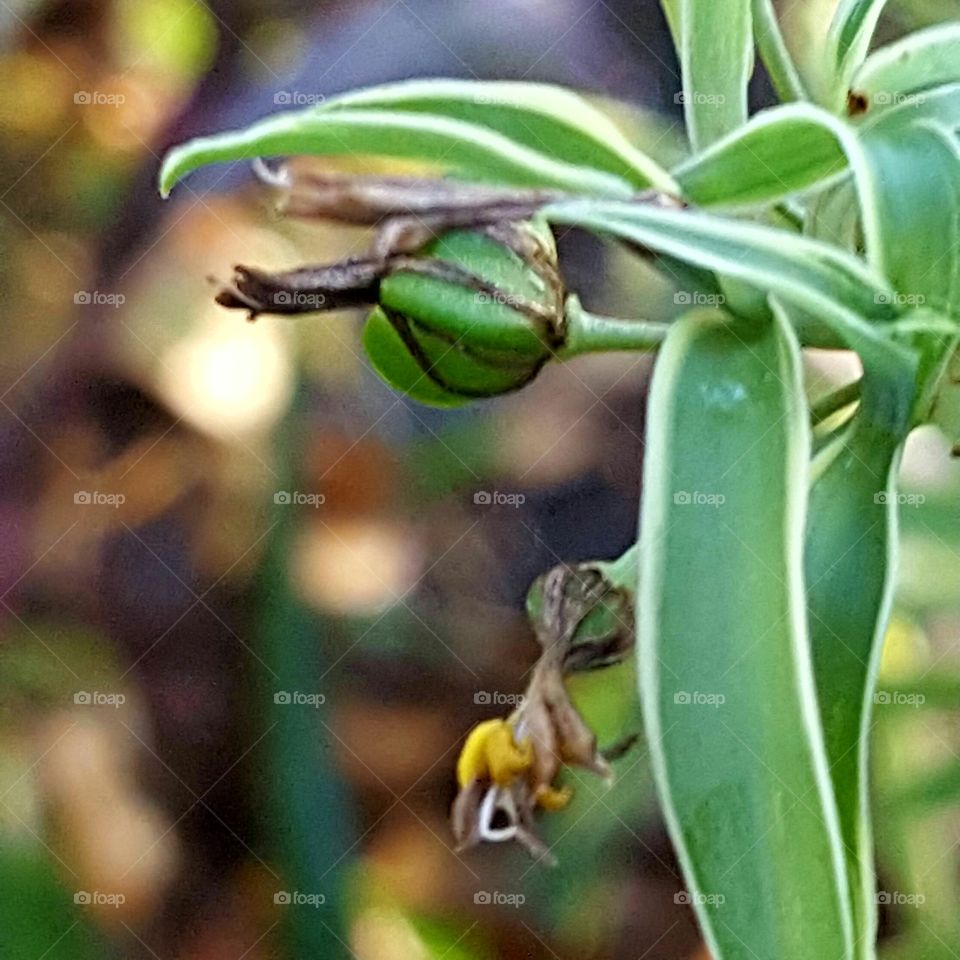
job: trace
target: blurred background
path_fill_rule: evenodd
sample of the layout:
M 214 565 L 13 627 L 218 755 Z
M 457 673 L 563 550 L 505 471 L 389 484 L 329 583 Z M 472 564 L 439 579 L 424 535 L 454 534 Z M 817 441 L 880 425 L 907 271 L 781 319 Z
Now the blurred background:
M 647 360 L 613 354 L 550 367 L 523 393 L 447 414 L 419 407 L 383 387 L 362 360 L 356 314 L 247 322 L 213 304 L 208 275 L 226 277 L 236 261 L 277 269 L 359 253 L 370 238 L 361 232 L 279 220 L 244 164 L 200 172 L 162 203 L 154 190 L 158 159 L 170 144 L 367 84 L 422 75 L 565 82 L 602 99 L 645 148 L 664 164 L 682 155 L 677 67 L 658 5 L 647 0 L 421 0 L 255 3 L 250 0 L 1 0 L 0 10 L 0 296 L 6 309 L 0 375 L 0 960 L 116 958 L 428 960 L 706 958 L 654 800 L 642 746 L 621 761 L 614 788 L 574 775 L 575 802 L 544 825 L 560 866 L 548 871 L 506 845 L 456 855 L 447 824 L 457 750 L 474 722 L 508 712 L 538 652 L 521 607 L 532 578 L 560 561 L 615 557 L 635 539 Z M 883 945 L 890 958 L 960 956 L 960 816 L 960 467 L 934 432 L 914 436 L 906 458 L 901 581 L 876 712 L 876 788 Z M 593 309 L 665 319 L 675 308 L 669 279 L 599 243 L 572 235 L 559 238 L 568 282 Z M 607 741 L 639 726 L 630 677 L 614 673 L 577 681 L 576 698 Z M 880 39 L 950 16 L 954 6 L 940 0 L 891 2 Z M 817 0 L 783 7 L 793 47 L 806 54 L 831 5 Z M 815 357 L 808 372 L 814 394 L 844 373 L 836 358 Z M 758 72 L 753 105 L 769 103 L 769 86 Z

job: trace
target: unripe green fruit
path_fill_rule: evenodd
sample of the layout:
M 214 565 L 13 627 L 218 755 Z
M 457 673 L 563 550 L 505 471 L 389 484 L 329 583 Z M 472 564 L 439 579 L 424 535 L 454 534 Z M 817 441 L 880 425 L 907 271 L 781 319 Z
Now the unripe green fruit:
M 368 318 L 362 340 L 372 364 L 386 382 L 419 401 L 433 406 L 456 406 L 475 398 L 493 396 L 517 389 L 533 378 L 556 346 L 562 313 L 563 294 L 556 268 L 556 253 L 552 235 L 544 223 L 498 224 L 493 236 L 479 230 L 450 231 L 427 246 L 408 269 L 401 266 L 380 283 L 380 304 Z

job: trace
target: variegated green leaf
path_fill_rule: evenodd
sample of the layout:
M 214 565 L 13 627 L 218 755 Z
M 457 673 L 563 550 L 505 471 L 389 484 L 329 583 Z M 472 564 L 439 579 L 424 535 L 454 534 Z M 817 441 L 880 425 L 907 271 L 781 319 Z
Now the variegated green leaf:
M 753 16 L 753 29 L 758 50 L 774 87 L 781 101 L 806 100 L 808 96 L 804 83 L 788 49 L 781 30 L 776 9 L 772 0 L 753 0 L 752 6 Z
M 868 783 L 870 720 L 878 662 L 888 618 L 895 567 L 896 533 L 896 469 L 905 432 L 896 433 L 873 422 L 868 398 L 850 425 L 814 461 L 805 557 L 809 612 L 809 626 L 817 686 L 831 775 L 836 795 L 847 861 L 856 936 L 855 957 L 873 958 L 876 933 L 876 898 Z
M 872 53 L 855 73 L 852 83 L 853 90 L 866 97 L 869 110 L 919 101 L 918 95 L 935 87 L 960 81 L 960 23 L 948 23 L 913 33 Z
M 910 122 L 908 117 L 898 113 L 863 132 L 864 155 L 875 183 L 882 186 L 872 194 L 872 231 L 866 235 L 867 258 L 890 282 L 905 305 L 923 306 L 945 314 L 960 313 L 960 159 L 956 136 L 943 125 L 929 119 Z
M 875 28 L 887 0 L 841 0 L 834 15 L 827 38 L 825 73 L 825 101 L 838 109 L 845 100 L 852 76 L 866 56 Z
M 781 230 L 688 211 L 674 211 L 614 201 L 573 201 L 546 207 L 543 216 L 554 222 L 569 224 L 620 237 L 746 283 L 795 307 L 802 341 L 826 346 L 823 327 L 835 337 L 833 345 L 842 344 L 858 352 L 865 367 L 888 385 L 878 403 L 887 422 L 898 426 L 908 420 L 915 400 L 916 362 L 913 352 L 895 342 L 882 326 L 900 313 L 893 290 L 858 259 L 828 245 Z
M 855 133 L 849 126 L 824 110 L 809 104 L 790 104 L 763 111 L 744 125 L 675 169 L 673 173 L 684 197 L 701 206 L 754 206 L 771 202 L 805 190 L 845 170 L 848 164 L 848 152 L 856 151 Z
M 666 190 L 674 189 L 669 174 L 633 145 L 607 116 L 572 91 L 553 85 L 506 81 L 488 82 L 436 79 L 425 79 L 373 87 L 332 98 L 320 107 L 321 112 L 368 109 L 432 115 L 463 121 L 501 133 L 511 141 L 564 162 L 604 171 L 624 179 L 639 188 L 650 186 Z
M 741 125 L 747 117 L 747 84 L 753 71 L 754 59 L 752 28 L 751 0 L 679 0 L 679 53 L 682 71 L 683 101 L 688 135 L 695 152 L 701 150 Z
M 731 322 L 729 315 L 699 313 L 677 320 L 658 357 L 648 407 L 640 540 L 641 552 L 637 610 L 641 701 L 661 801 L 712 956 L 718 960 L 776 957 L 780 960 L 843 960 L 852 956 L 852 922 L 838 817 L 827 767 L 807 637 L 802 565 L 810 440 L 796 337 L 780 316 L 760 325 Z
M 245 129 L 192 140 L 171 150 L 164 160 L 160 176 L 160 191 L 166 196 L 175 184 L 192 170 L 212 163 L 281 155 L 377 155 L 421 161 L 464 178 L 503 184 L 550 187 L 573 192 L 609 196 L 629 196 L 634 188 L 627 180 L 602 171 L 561 162 L 513 141 L 498 132 L 465 121 L 423 114 L 372 110 L 334 110 L 324 113 L 312 109 L 301 112 L 287 112 L 269 117 Z

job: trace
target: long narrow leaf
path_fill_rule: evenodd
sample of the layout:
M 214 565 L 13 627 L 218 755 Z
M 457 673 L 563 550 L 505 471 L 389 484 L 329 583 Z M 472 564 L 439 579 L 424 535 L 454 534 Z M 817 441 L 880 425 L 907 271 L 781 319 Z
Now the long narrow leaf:
M 657 360 L 649 404 L 642 512 L 638 615 L 640 686 L 648 740 L 662 804 L 714 960 L 756 957 L 783 960 L 842 960 L 851 956 L 852 932 L 845 864 L 817 706 L 806 628 L 802 557 L 810 441 L 796 338 L 780 317 L 756 329 L 724 322 L 724 316 L 696 314 L 677 320 Z
M 753 49 L 751 0 L 680 0 L 680 56 L 682 72 L 684 110 L 689 138 L 695 151 L 699 151 L 744 123 L 747 116 L 747 85 L 753 70 Z
M 935 87 L 960 81 L 960 23 L 949 23 L 914 32 L 896 42 L 878 49 L 866 59 L 854 76 L 852 88 L 867 98 L 869 109 L 903 103 L 906 99 L 916 103 L 915 95 Z
M 601 200 L 574 200 L 548 205 L 543 215 L 554 222 L 582 226 L 597 232 L 615 235 L 716 272 L 727 273 L 769 292 L 777 293 L 813 310 L 822 309 L 838 317 L 845 312 L 889 321 L 897 315 L 892 288 L 858 259 L 826 245 L 786 231 L 737 220 L 690 211 L 676 211 L 643 204 Z M 867 337 L 877 337 L 878 333 L 865 323 L 849 317 L 851 324 Z
M 875 234 L 867 239 L 867 256 L 877 270 L 889 279 L 900 297 L 908 304 L 926 307 L 944 313 L 960 314 L 960 157 L 954 133 L 935 121 L 899 122 L 896 116 L 865 130 L 863 135 L 864 155 L 875 181 L 884 185 L 873 194 Z
M 787 47 L 779 23 L 776 8 L 771 0 L 753 0 L 752 6 L 753 16 L 753 27 L 758 50 L 779 98 L 784 102 L 807 99 L 808 95 L 803 81 Z
M 906 431 L 893 431 L 873 410 L 884 385 L 867 382 L 861 408 L 845 436 L 823 451 L 815 466 L 806 557 L 811 636 L 818 688 L 833 779 L 845 842 L 859 942 L 857 956 L 871 958 L 876 924 L 875 887 L 869 799 L 869 738 L 876 674 L 889 615 L 897 537 L 896 471 Z M 869 128 L 864 135 L 865 155 L 886 188 L 877 195 L 877 235 L 870 259 L 889 275 L 902 295 L 955 317 L 960 309 L 960 162 L 954 133 L 933 120 L 916 121 L 901 103 Z M 925 381 L 919 385 L 928 396 L 943 382 L 935 401 L 919 400 L 922 411 L 932 404 L 935 417 L 942 418 L 951 378 L 941 372 L 958 337 L 932 335 L 919 342 Z M 935 105 L 949 111 L 956 99 L 950 95 L 933 97 Z
M 899 313 L 894 292 L 859 260 L 835 248 L 784 231 L 688 211 L 674 211 L 614 201 L 572 201 L 547 207 L 543 215 L 549 220 L 617 236 L 693 264 L 742 281 L 778 298 L 819 320 L 835 334 L 838 342 L 858 352 L 865 367 L 890 387 L 883 392 L 884 418 L 898 426 L 908 419 L 915 399 L 916 364 L 911 351 L 893 342 L 881 325 Z
M 882 110 L 868 111 L 861 126 L 867 128 L 877 124 L 926 120 L 940 123 L 951 129 L 960 128 L 960 81 L 933 87 L 916 95 L 897 99 L 893 104 Z
M 857 930 L 857 957 L 872 957 L 876 928 L 875 886 L 868 792 L 869 732 L 876 672 L 889 612 L 896 539 L 896 467 L 909 422 L 895 426 L 879 411 L 889 386 L 868 367 L 858 414 L 843 436 L 823 450 L 815 463 L 806 559 L 811 636 L 822 715 L 847 854 Z M 874 181 L 884 186 L 872 195 L 872 235 L 866 244 L 870 262 L 891 280 L 903 301 L 945 314 L 956 314 L 960 289 L 960 162 L 953 133 L 931 121 L 910 122 L 902 112 L 870 126 L 862 135 L 863 159 Z M 913 338 L 921 356 L 921 380 L 936 379 L 944 358 L 943 344 L 956 337 L 929 326 Z M 917 325 L 921 319 L 901 321 L 898 326 Z M 927 392 L 933 387 L 922 381 L 917 387 Z
M 346 109 L 320 113 L 315 110 L 282 113 L 261 121 L 245 129 L 193 140 L 171 150 L 164 160 L 160 176 L 161 194 L 168 195 L 174 184 L 191 171 L 211 163 L 280 155 L 379 155 L 420 161 L 477 181 L 526 186 L 546 186 L 574 192 L 610 196 L 629 196 L 634 188 L 625 180 L 604 172 L 560 162 L 483 127 L 463 121 L 421 114 Z
M 701 206 L 750 206 L 768 203 L 807 189 L 845 169 L 848 163 L 848 152 L 856 150 L 854 130 L 824 110 L 809 104 L 790 104 L 761 112 L 748 123 L 675 169 L 674 174 L 684 197 Z
M 867 401 L 843 436 L 821 451 L 814 464 L 805 556 L 810 636 L 827 749 L 845 845 L 857 940 L 855 957 L 872 958 L 876 933 L 876 899 L 868 784 L 870 718 L 878 663 L 889 612 L 895 565 L 896 531 L 896 469 L 904 436 L 873 424 Z
M 617 126 L 604 114 L 575 93 L 555 85 L 502 81 L 488 82 L 436 79 L 427 79 L 377 86 L 339 96 L 324 103 L 320 112 L 367 109 L 421 113 L 461 120 L 498 132 L 512 141 L 561 161 L 598 169 L 622 178 L 639 188 L 651 186 L 666 190 L 674 189 L 669 175 L 652 160 L 634 147 Z
M 865 58 L 878 21 L 887 0 L 841 0 L 831 24 L 827 39 L 826 90 L 828 95 L 832 94 L 836 101 L 833 106 L 837 106 L 846 95 L 852 75 Z

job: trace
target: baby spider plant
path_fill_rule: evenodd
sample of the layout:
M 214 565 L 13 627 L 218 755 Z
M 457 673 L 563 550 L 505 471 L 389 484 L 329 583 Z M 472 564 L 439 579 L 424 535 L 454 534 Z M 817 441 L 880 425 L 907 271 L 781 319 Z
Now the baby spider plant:
M 204 164 L 242 159 L 359 154 L 421 162 L 422 178 L 387 180 L 325 175 L 294 161 L 259 169 L 290 215 L 373 225 L 377 236 L 365 257 L 275 274 L 242 265 L 219 293 L 219 302 L 254 315 L 368 306 L 363 340 L 372 364 L 387 382 L 425 404 L 455 405 L 520 389 L 546 364 L 594 350 L 655 351 L 637 545 L 616 561 L 550 571 L 531 590 L 529 613 L 543 651 L 523 707 L 472 732 L 460 761 L 453 825 L 459 843 L 516 838 L 538 856 L 549 856 L 536 828 L 539 816 L 566 803 L 560 767 L 573 762 L 607 777 L 622 745 L 600 747 L 565 693 L 569 674 L 636 656 L 642 719 L 660 800 L 705 938 L 715 960 L 868 960 L 876 955 L 876 902 L 867 771 L 874 685 L 897 563 L 897 467 L 908 433 L 929 421 L 960 432 L 957 380 L 960 297 L 960 23 L 930 28 L 868 54 L 881 0 L 841 0 L 821 42 L 820 62 L 802 73 L 791 61 L 770 0 L 663 0 L 680 59 L 689 157 L 665 171 L 607 117 L 572 91 L 534 84 L 423 80 L 376 87 L 178 146 L 162 164 L 161 192 Z M 669 269 L 681 263 L 714 307 L 683 310 L 668 324 L 591 315 L 566 288 L 550 229 L 573 226 L 616 240 Z M 803 350 L 844 349 L 857 354 L 863 375 L 812 406 L 803 387 Z M 746 93 L 757 50 L 783 103 L 749 117 Z

